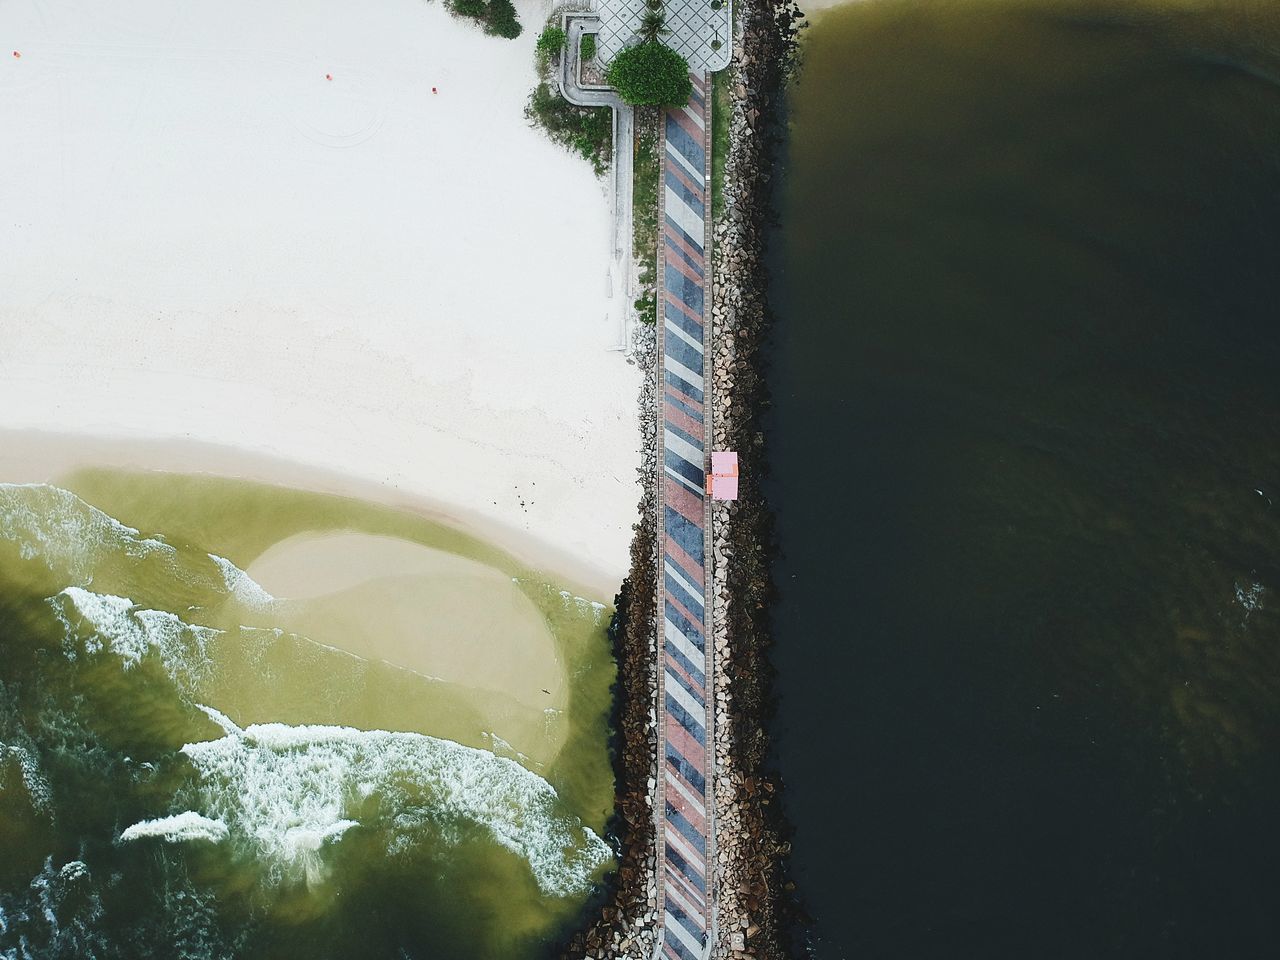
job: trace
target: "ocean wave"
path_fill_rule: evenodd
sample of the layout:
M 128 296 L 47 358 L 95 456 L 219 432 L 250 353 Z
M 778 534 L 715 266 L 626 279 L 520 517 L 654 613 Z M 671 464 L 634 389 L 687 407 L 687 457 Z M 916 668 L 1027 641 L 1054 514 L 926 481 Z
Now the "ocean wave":
M 142 536 L 139 531 L 116 520 L 69 491 L 47 484 L 0 484 L 0 537 L 17 544 L 20 557 L 25 560 L 40 559 L 51 571 L 65 573 L 75 584 L 90 585 L 99 564 L 117 551 L 134 560 L 159 557 L 170 563 L 176 559 L 177 549 L 163 541 Z
M 69 644 L 78 640 L 87 653 L 96 653 L 106 648 L 122 660 L 125 669 L 134 668 L 152 650 L 158 655 L 167 673 L 180 687 L 189 692 L 206 677 L 211 667 L 207 645 L 222 632 L 206 627 L 188 624 L 175 615 L 166 611 L 141 608 L 127 597 L 94 593 L 79 587 L 68 587 L 49 601 L 66 632 Z M 73 659 L 77 652 L 73 644 L 66 650 Z
M 52 796 L 50 784 L 41 770 L 36 752 L 28 747 L 0 742 L 0 763 L 8 756 L 13 758 L 17 765 L 22 782 L 34 809 L 47 814 L 52 812 Z
M 560 590 L 559 594 L 566 607 L 570 607 L 580 614 L 585 616 L 590 615 L 595 623 L 599 624 L 606 608 L 604 604 L 597 601 L 593 601 L 573 594 L 566 590 Z
M 4 960 L 51 957 L 93 957 L 106 955 L 106 945 L 100 926 L 105 910 L 88 864 L 81 860 L 72 860 L 58 867 L 51 856 L 46 858 L 42 868 L 25 889 L 8 896 L 0 895 L 0 932 L 15 949 L 0 953 Z
M 467 824 L 478 828 L 503 847 L 524 858 L 544 895 L 566 896 L 586 891 L 596 870 L 612 855 L 606 843 L 576 818 L 558 809 L 558 795 L 549 783 L 512 760 L 423 734 L 364 731 L 346 727 L 261 724 L 213 741 L 187 744 L 181 749 L 200 773 L 199 797 L 206 816 L 227 824 L 233 837 L 246 840 L 268 867 L 270 879 L 303 878 L 313 883 L 325 876 L 321 848 L 359 825 L 388 832 L 390 851 L 413 845 L 413 835 L 425 829 L 456 841 Z
M 269 609 L 275 602 L 275 598 L 245 572 L 227 559 L 211 553 L 207 557 L 216 564 L 223 577 L 225 588 L 232 597 L 246 607 L 256 610 Z
M 203 712 L 229 735 L 239 736 L 243 736 L 243 730 L 222 712 L 203 704 L 196 704 L 196 707 Z
M 217 843 L 225 839 L 228 833 L 228 827 L 222 821 L 205 817 L 192 811 L 185 811 L 179 814 L 151 820 L 144 820 L 130 826 L 121 833 L 120 840 L 126 842 L 141 838 L 158 837 L 170 842 L 201 840 Z

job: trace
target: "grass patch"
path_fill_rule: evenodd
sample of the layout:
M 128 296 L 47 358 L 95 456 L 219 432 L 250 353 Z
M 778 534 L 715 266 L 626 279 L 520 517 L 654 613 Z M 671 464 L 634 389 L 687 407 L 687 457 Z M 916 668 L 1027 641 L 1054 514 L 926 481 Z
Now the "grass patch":
M 582 35 L 580 43 L 580 56 L 582 61 L 589 62 L 595 58 L 597 51 L 597 41 L 596 34 L 592 33 L 586 33 Z
M 641 285 L 641 296 L 634 302 L 641 321 L 653 325 L 657 320 L 656 267 L 658 235 L 659 188 L 661 181 L 661 159 L 659 149 L 658 110 L 641 108 L 636 111 L 637 135 L 635 145 L 633 172 L 633 243 L 634 255 L 639 261 L 639 281 Z
M 711 168 L 712 212 L 713 221 L 718 220 L 723 210 L 724 174 L 729 145 L 729 135 L 732 105 L 730 95 L 731 69 L 724 69 L 712 75 L 712 164 Z
M 554 142 L 561 144 L 590 162 L 597 176 L 601 176 L 608 170 L 613 136 L 611 110 L 607 107 L 581 107 L 571 104 L 546 82 L 538 84 L 531 95 L 525 111 L 526 117 L 533 123 L 541 127 Z

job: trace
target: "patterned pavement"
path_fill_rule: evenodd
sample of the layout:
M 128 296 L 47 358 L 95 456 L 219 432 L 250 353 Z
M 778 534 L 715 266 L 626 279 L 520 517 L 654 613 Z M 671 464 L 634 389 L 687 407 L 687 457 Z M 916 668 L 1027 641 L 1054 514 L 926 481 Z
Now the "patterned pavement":
M 664 570 L 658 594 L 665 621 L 659 643 L 661 709 L 659 717 L 665 760 L 659 786 L 660 887 L 663 916 L 661 955 L 672 960 L 699 960 L 709 954 L 713 896 L 710 887 L 713 833 L 707 786 L 711 778 L 710 645 L 706 639 L 708 581 L 705 563 L 709 510 L 704 488 L 709 411 L 704 408 L 705 328 L 709 162 L 709 77 L 693 73 L 694 95 L 686 108 L 668 110 L 663 117 L 665 146 L 662 200 L 662 235 L 659 284 L 664 320 L 660 335 L 664 425 L 664 468 L 659 478 Z
M 667 20 L 668 33 L 662 37 L 663 42 L 683 56 L 694 72 L 715 72 L 728 66 L 731 55 L 731 0 L 664 0 L 663 11 Z M 607 64 L 625 47 L 635 41 L 644 15 L 649 9 L 645 0 L 596 0 L 596 10 L 600 19 L 598 46 L 600 59 Z

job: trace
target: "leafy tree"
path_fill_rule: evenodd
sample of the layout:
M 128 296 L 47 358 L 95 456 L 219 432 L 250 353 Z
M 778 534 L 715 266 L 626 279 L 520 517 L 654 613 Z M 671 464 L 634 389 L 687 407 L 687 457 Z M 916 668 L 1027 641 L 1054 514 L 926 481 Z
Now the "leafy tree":
M 609 84 L 615 88 L 623 100 L 632 105 L 680 106 L 687 103 L 692 92 L 688 63 L 679 54 L 657 41 L 650 40 L 623 50 L 612 61 L 607 76 Z
M 595 34 L 587 33 L 582 36 L 580 44 L 580 55 L 582 60 L 587 61 L 591 61 L 596 56 L 597 48 L 597 39 Z
M 452 0 L 452 6 L 455 12 L 466 17 L 477 19 L 483 19 L 487 13 L 485 0 Z

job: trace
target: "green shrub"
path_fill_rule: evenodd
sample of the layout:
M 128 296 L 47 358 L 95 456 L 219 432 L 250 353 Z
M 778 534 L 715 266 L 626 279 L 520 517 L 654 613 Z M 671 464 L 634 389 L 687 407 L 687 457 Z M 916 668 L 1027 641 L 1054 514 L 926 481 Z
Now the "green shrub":
M 638 263 L 639 297 L 634 304 L 640 322 L 654 324 L 657 318 L 656 261 L 659 237 L 658 224 L 659 197 L 658 193 L 662 178 L 661 156 L 659 146 L 659 118 L 654 108 L 643 108 L 636 112 L 637 136 L 635 141 L 633 171 L 633 252 Z
M 585 61 L 590 61 L 595 58 L 597 51 L 597 39 L 595 34 L 587 33 L 582 36 L 580 44 L 580 58 Z
M 483 24 L 486 33 L 512 39 L 519 36 L 522 31 L 515 9 L 510 0 L 447 0 L 451 10 L 459 15 L 473 19 Z
M 612 111 L 607 107 L 580 107 L 569 103 L 546 83 L 541 83 L 533 90 L 525 112 L 527 118 L 545 130 L 551 140 L 564 146 L 579 154 L 589 161 L 597 175 L 603 175 L 608 167 L 613 136 Z
M 559 54 L 566 47 L 567 37 L 565 32 L 560 26 L 547 26 L 539 36 L 536 46 L 538 52 L 548 57 Z
M 523 32 L 511 0 L 489 0 L 485 32 L 513 40 Z
M 647 293 L 635 301 L 634 305 L 639 321 L 650 326 L 656 325 L 657 315 L 657 298 L 656 293 Z
M 647 41 L 622 51 L 614 59 L 608 70 L 608 82 L 625 102 L 634 105 L 680 106 L 688 103 L 692 90 L 688 64 L 679 54 L 657 41 Z

